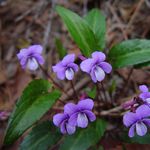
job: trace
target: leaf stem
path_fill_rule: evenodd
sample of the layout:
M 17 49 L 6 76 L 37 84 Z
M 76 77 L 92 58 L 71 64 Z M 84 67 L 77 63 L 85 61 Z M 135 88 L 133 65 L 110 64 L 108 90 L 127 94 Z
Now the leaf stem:
M 48 78 L 49 78 L 54 85 L 65 94 L 69 97 L 70 97 L 66 91 L 57 83 L 55 81 L 48 73 L 39 63 L 40 68 L 42 71 L 47 77 Z
M 74 95 L 78 101 L 79 99 L 76 91 L 72 80 L 70 81 L 71 85 L 72 89 L 73 89 Z
M 101 84 L 102 89 L 104 94 L 105 100 L 106 103 L 107 101 L 107 95 L 106 95 L 104 86 L 102 82 L 100 82 Z

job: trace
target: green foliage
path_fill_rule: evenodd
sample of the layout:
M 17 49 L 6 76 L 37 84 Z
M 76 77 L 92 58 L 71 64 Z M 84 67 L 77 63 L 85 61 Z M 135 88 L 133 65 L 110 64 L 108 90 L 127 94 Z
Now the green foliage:
M 150 144 L 150 134 L 148 133 L 144 136 L 138 136 L 136 133 L 135 136 L 131 138 L 128 136 L 128 132 L 126 128 L 124 131 L 125 132 L 123 132 L 119 135 L 119 139 L 121 139 L 121 141 L 128 143 L 133 143 L 146 144 Z
M 150 40 L 145 40 L 136 39 L 132 40 L 129 40 L 122 42 L 118 44 L 117 44 L 110 49 L 109 55 L 109 59 L 111 62 L 114 68 L 120 68 L 138 64 L 145 63 L 150 61 Z
M 87 93 L 90 98 L 94 99 L 96 95 L 96 87 L 93 87 L 95 88 L 88 90 L 87 88 Z
M 45 121 L 47 122 L 44 122 L 38 125 L 32 129 L 32 130 L 26 138 L 25 138 L 20 147 L 20 150 L 47 150 L 47 149 L 52 147 L 60 140 L 62 136 L 61 134 L 54 126 L 50 121 Z
M 109 93 L 112 97 L 113 94 L 116 90 L 117 84 L 116 86 L 116 81 L 114 80 L 112 80 L 112 82 L 110 86 L 108 88 Z
M 4 143 L 5 144 L 10 144 L 20 137 L 25 131 L 29 128 L 46 113 L 52 106 L 59 97 L 60 96 L 60 92 L 56 90 L 53 91 L 49 93 L 48 90 L 50 89 L 51 85 L 48 81 L 39 79 L 41 80 L 35 80 L 31 82 L 23 92 L 22 96 L 21 97 L 17 103 L 14 112 L 13 112 L 9 121 L 5 138 Z
M 125 142 L 129 143 L 133 143 L 146 144 L 150 144 L 150 134 L 146 134 L 146 135 L 141 137 L 141 136 L 136 135 L 132 138 L 129 137 L 127 133 L 126 133 L 122 135 L 121 134 L 121 139 Z
M 59 56 L 60 60 L 61 59 L 65 56 L 67 52 L 65 48 L 63 46 L 60 40 L 61 39 L 56 38 L 55 41 L 56 46 Z
M 98 45 L 100 50 L 104 49 L 105 47 L 105 41 L 106 27 L 106 23 L 105 18 L 101 11 L 98 9 L 92 9 L 85 17 L 85 19 L 91 28 L 92 32 L 93 31 L 97 41 L 98 41 Z
M 74 135 L 70 136 L 66 136 L 63 143 L 60 148 L 60 150 L 86 150 L 98 142 L 102 137 L 103 136 L 107 125 L 105 121 L 100 119 L 97 119 L 97 120 L 89 125 L 88 128 L 84 129 L 79 129 Z
M 81 50 L 84 55 L 88 57 L 89 56 L 90 56 L 92 52 L 98 49 L 101 49 L 103 44 L 102 43 L 100 47 L 99 45 L 100 45 L 99 43 L 102 38 L 101 39 L 97 39 L 99 38 L 99 33 L 95 36 L 94 32 L 96 32 L 98 28 L 96 24 L 96 26 L 94 25 L 92 26 L 96 27 L 95 31 L 94 29 L 92 30 L 88 22 L 90 20 L 91 15 L 88 17 L 89 19 L 86 19 L 86 20 L 77 15 L 77 14 L 71 11 L 60 6 L 58 6 L 57 5 L 56 10 L 63 20 L 70 34 L 74 40 Z M 92 14 L 93 16 L 93 13 Z M 96 23 L 97 25 L 97 22 Z

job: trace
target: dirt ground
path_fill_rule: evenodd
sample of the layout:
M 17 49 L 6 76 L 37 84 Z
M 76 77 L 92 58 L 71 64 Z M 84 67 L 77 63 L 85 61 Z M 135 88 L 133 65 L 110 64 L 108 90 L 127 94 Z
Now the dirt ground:
M 41 44 L 44 48 L 43 54 L 46 61 L 45 66 L 50 73 L 52 73 L 51 66 L 55 64 L 58 60 L 58 56 L 55 43 L 56 38 L 60 39 L 64 46 L 68 51 L 68 53 L 74 52 L 74 53 L 79 55 L 80 51 L 69 35 L 61 19 L 55 11 L 55 5 L 61 5 L 74 11 L 83 17 L 91 8 L 100 8 L 106 17 L 107 23 L 107 46 L 108 50 L 114 44 L 124 40 L 136 38 L 143 38 L 150 39 L 150 0 L 77 0 L 8 0 L 0 0 L 0 112 L 5 112 L 5 117 L 1 118 L 0 123 L 0 145 L 2 145 L 4 134 L 9 116 L 12 111 L 16 101 L 27 84 L 34 78 L 45 77 L 39 69 L 35 74 L 22 70 L 16 56 L 20 49 L 32 44 Z M 130 78 L 129 86 L 130 88 L 126 90 L 126 94 L 124 95 L 119 91 L 114 98 L 118 101 L 122 98 L 127 98 L 135 93 L 132 91 L 137 91 L 139 84 L 145 83 L 150 86 L 150 68 L 146 67 L 141 69 L 135 69 Z M 112 78 L 117 80 L 118 87 L 118 91 L 122 89 L 123 83 L 128 77 L 130 70 L 126 68 L 117 70 Z M 110 137 L 105 138 L 101 141 L 106 150 L 122 150 L 122 143 Z M 150 146 L 146 145 L 132 144 L 124 144 L 127 150 L 134 150 L 132 149 L 141 150 L 149 150 Z M 16 150 L 20 140 L 9 148 L 4 148 L 8 150 Z M 85 82 L 80 88 L 85 87 L 89 82 Z M 65 84 L 65 89 L 69 88 L 69 84 Z

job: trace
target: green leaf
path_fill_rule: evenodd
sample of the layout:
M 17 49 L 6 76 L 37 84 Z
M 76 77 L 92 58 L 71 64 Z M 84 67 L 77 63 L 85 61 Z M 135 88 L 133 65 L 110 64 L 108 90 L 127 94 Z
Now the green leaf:
M 102 137 L 104 134 L 106 128 L 106 124 L 107 125 L 105 121 L 100 119 L 98 119 L 94 122 L 89 124 L 91 125 L 87 126 L 89 127 L 85 129 L 79 129 L 74 135 L 70 136 L 66 136 L 63 143 L 60 148 L 60 150 L 86 150 L 91 146 L 92 146 L 98 142 Z
M 106 27 L 106 23 L 105 18 L 101 11 L 98 9 L 92 9 L 85 17 L 85 19 L 91 28 L 95 35 L 96 39 L 98 42 L 99 49 L 101 50 L 105 48 L 105 41 Z
M 64 22 L 69 32 L 74 40 L 81 50 L 84 55 L 88 57 L 89 56 L 90 56 L 92 52 L 100 48 L 98 46 L 98 41 L 96 41 L 96 38 L 93 32 L 87 22 L 75 13 L 71 11 L 60 6 L 57 6 L 56 9 L 57 13 L 60 15 Z
M 48 81 L 39 79 L 41 80 L 35 80 L 31 82 L 23 92 L 22 96 L 21 97 L 18 102 L 17 101 L 16 107 L 9 121 L 5 138 L 4 143 L 6 144 L 10 144 L 16 140 L 29 128 L 46 113 L 52 106 L 59 97 L 60 96 L 60 92 L 56 90 L 53 91 L 49 93 L 48 90 L 50 89 L 51 85 Z
M 56 38 L 55 41 L 56 46 L 59 56 L 60 60 L 61 59 L 65 56 L 67 51 L 66 50 L 63 46 L 60 40 L 61 39 Z
M 144 40 L 137 39 L 133 40 L 128 40 L 115 45 L 111 49 L 108 56 L 109 56 L 109 60 L 110 60 L 114 68 L 120 68 L 138 64 L 145 63 L 149 61 L 150 61 L 150 40 Z
M 150 61 L 147 61 L 149 62 L 145 62 L 137 65 L 133 65 L 135 66 L 133 67 L 138 69 L 139 68 L 146 67 L 150 66 Z
M 128 135 L 128 133 L 124 133 L 126 134 L 121 135 L 121 139 L 125 142 L 129 143 L 133 143 L 146 144 L 150 144 L 150 134 L 145 134 L 147 135 L 140 137 L 142 136 L 135 135 L 134 137 L 130 138 Z
M 52 147 L 53 146 L 60 140 L 62 136 L 60 132 L 57 130 L 56 129 L 53 124 L 49 121 L 45 121 L 47 122 L 44 122 L 40 124 L 33 128 L 31 132 L 29 134 L 24 140 L 21 144 L 20 149 L 21 150 L 47 150 L 47 149 Z
M 92 98 L 93 100 L 95 98 L 96 94 L 96 87 L 92 88 L 94 89 L 87 89 L 86 91 L 88 95 L 88 97 Z

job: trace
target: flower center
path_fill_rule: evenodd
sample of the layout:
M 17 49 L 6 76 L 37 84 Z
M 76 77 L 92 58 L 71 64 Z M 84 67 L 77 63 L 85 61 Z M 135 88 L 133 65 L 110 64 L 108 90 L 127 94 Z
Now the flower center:
M 149 105 L 150 103 L 150 98 L 148 98 L 145 100 Z
M 77 123 L 78 127 L 84 128 L 87 127 L 88 123 L 88 119 L 85 113 L 79 113 L 77 119 Z
M 33 58 L 29 58 L 27 62 L 27 68 L 34 71 L 35 70 L 38 68 L 38 64 L 36 59 L 32 57 Z
M 103 68 L 101 68 L 97 65 L 94 70 L 95 76 L 97 80 L 98 81 L 102 81 L 104 79 L 105 75 L 104 71 L 101 69 Z
M 74 70 L 71 68 L 67 68 L 65 72 L 65 75 L 68 80 L 72 80 L 74 76 Z

